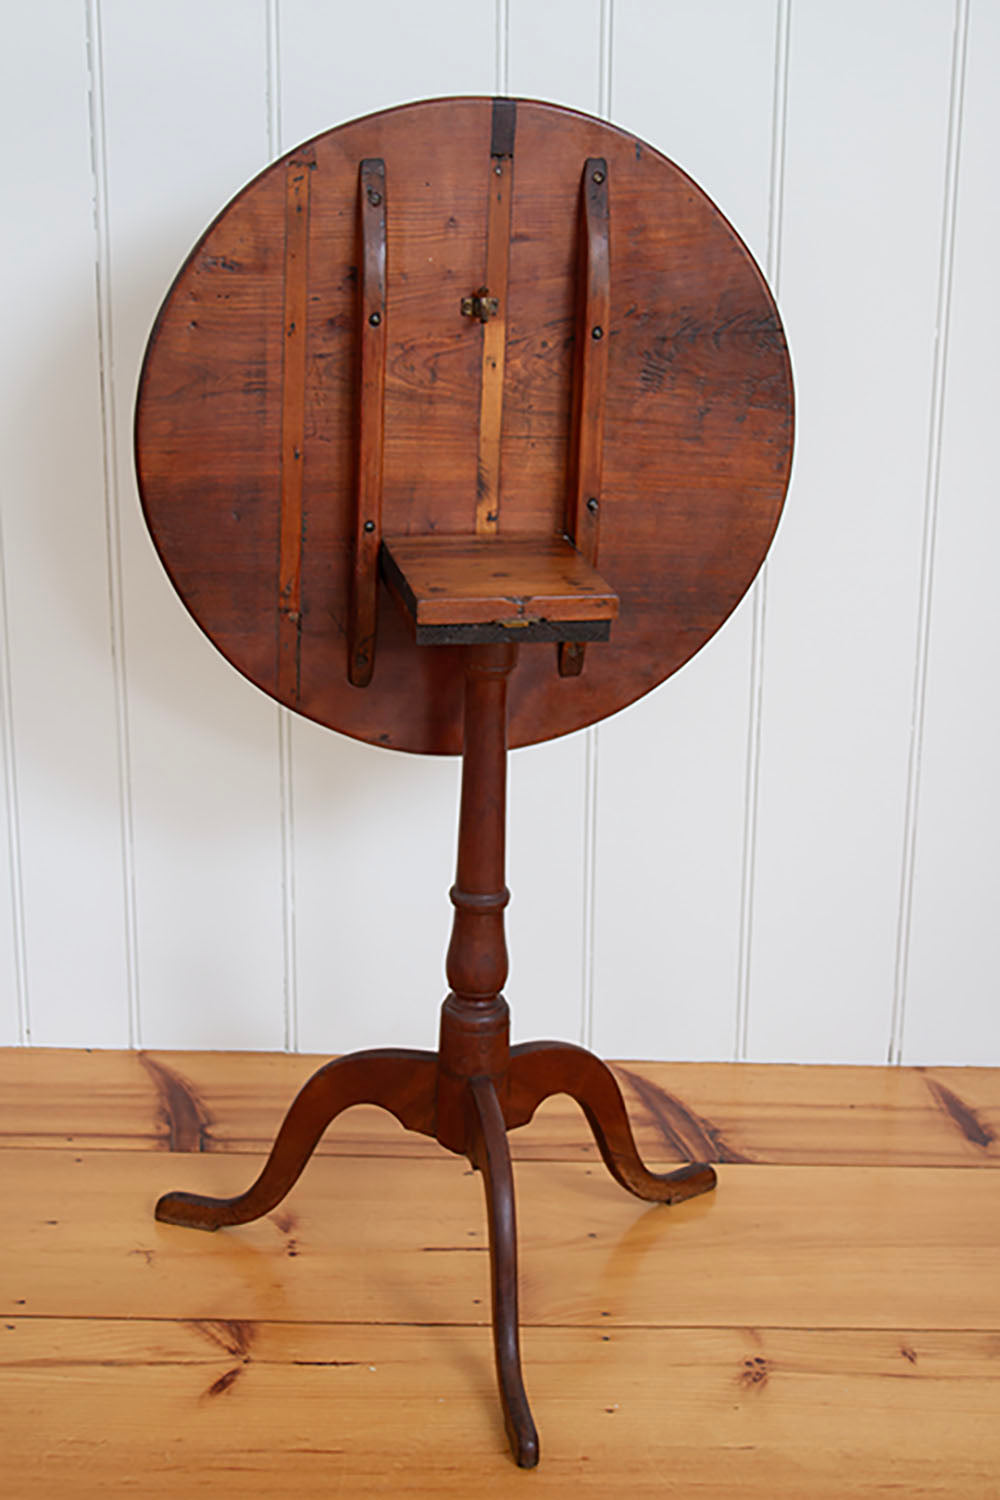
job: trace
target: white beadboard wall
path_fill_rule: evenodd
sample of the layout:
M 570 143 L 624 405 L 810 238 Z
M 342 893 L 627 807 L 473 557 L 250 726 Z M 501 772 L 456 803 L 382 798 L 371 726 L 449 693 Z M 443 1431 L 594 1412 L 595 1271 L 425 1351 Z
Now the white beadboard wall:
M 1000 507 L 993 455 L 996 387 L 1000 4 L 993 0 L 372 0 L 39 0 L 7 10 L 0 73 L 3 239 L 0 467 L 0 1044 L 344 1051 L 361 1045 L 433 1045 L 449 921 L 458 764 L 363 747 L 280 711 L 218 658 L 176 601 L 143 530 L 131 471 L 131 414 L 140 356 L 161 296 L 203 225 L 265 162 L 308 136 L 361 113 L 423 95 L 502 92 L 550 99 L 607 116 L 651 141 L 693 174 L 736 224 L 775 286 L 791 342 L 799 405 L 797 459 L 786 514 L 764 575 L 719 635 L 675 679 L 599 728 L 511 757 L 511 998 L 517 1035 L 577 1038 L 612 1056 L 1000 1065 L 1000 704 L 998 698 Z

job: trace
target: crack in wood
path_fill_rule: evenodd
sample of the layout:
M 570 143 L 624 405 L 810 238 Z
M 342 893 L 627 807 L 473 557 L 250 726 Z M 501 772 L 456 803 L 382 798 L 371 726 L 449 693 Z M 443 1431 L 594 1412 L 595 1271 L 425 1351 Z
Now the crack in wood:
M 679 1099 L 646 1077 L 616 1065 L 615 1072 L 626 1081 L 651 1120 L 680 1160 L 748 1164 L 754 1161 L 752 1157 L 742 1153 L 727 1143 L 720 1129 L 688 1107 Z
M 157 1089 L 159 1104 L 158 1123 L 165 1127 L 166 1149 L 172 1152 L 203 1152 L 209 1149 L 212 1120 L 210 1113 L 192 1085 L 178 1073 L 144 1052 L 138 1052 L 138 1059 L 152 1079 Z
M 360 1360 L 344 1360 L 330 1359 L 322 1360 L 292 1359 L 291 1364 L 297 1367 L 320 1367 L 324 1368 L 333 1367 L 337 1368 L 362 1366 L 365 1362 Z
M 423 1253 L 469 1253 L 484 1252 L 489 1249 L 486 1245 L 432 1245 L 420 1247 Z

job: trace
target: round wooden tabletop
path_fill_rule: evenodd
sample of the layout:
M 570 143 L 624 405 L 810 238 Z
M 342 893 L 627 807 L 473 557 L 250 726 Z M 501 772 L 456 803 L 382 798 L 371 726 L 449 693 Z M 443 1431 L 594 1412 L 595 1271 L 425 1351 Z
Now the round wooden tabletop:
M 145 357 L 136 416 L 136 459 L 144 513 L 167 572 L 192 616 L 227 659 L 263 691 L 319 722 L 359 739 L 412 752 L 455 753 L 461 749 L 462 645 L 417 643 L 403 610 L 380 582 L 374 671 L 368 687 L 348 681 L 347 650 L 355 538 L 359 407 L 359 164 L 383 160 L 386 263 L 382 532 L 401 538 L 473 536 L 490 481 L 484 469 L 490 322 L 469 314 L 469 302 L 495 273 L 490 174 L 498 162 L 497 119 L 507 134 L 501 159 L 508 187 L 503 338 L 495 427 L 496 492 L 487 529 L 498 537 L 551 540 L 564 534 L 579 337 L 581 173 L 590 158 L 605 161 L 610 300 L 603 336 L 606 352 L 599 538 L 592 560 L 620 602 L 608 641 L 589 643 L 580 675 L 559 675 L 556 644 L 524 644 L 510 687 L 510 745 L 538 742 L 595 722 L 643 695 L 686 662 L 722 624 L 751 584 L 777 526 L 792 459 L 792 383 L 782 324 L 759 268 L 724 216 L 680 169 L 625 130 L 557 106 L 518 100 L 498 111 L 489 98 L 456 98 L 408 105 L 339 126 L 271 165 L 225 208 L 190 254 L 159 313 Z

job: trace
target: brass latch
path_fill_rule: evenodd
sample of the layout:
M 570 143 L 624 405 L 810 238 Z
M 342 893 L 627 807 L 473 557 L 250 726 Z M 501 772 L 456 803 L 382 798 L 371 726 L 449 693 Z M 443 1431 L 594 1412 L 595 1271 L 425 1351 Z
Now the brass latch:
M 471 296 L 462 298 L 461 303 L 461 312 L 463 316 L 477 319 L 484 324 L 492 317 L 498 316 L 499 308 L 499 299 L 490 295 L 487 287 L 483 286 Z

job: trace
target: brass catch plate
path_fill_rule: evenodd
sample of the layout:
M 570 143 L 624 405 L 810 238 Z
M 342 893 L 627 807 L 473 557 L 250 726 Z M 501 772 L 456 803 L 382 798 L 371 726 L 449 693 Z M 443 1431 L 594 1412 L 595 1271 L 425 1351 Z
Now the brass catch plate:
M 490 295 L 488 288 L 483 286 L 472 295 L 461 299 L 461 312 L 463 316 L 476 319 L 485 324 L 489 319 L 498 315 L 499 309 L 499 299 Z

